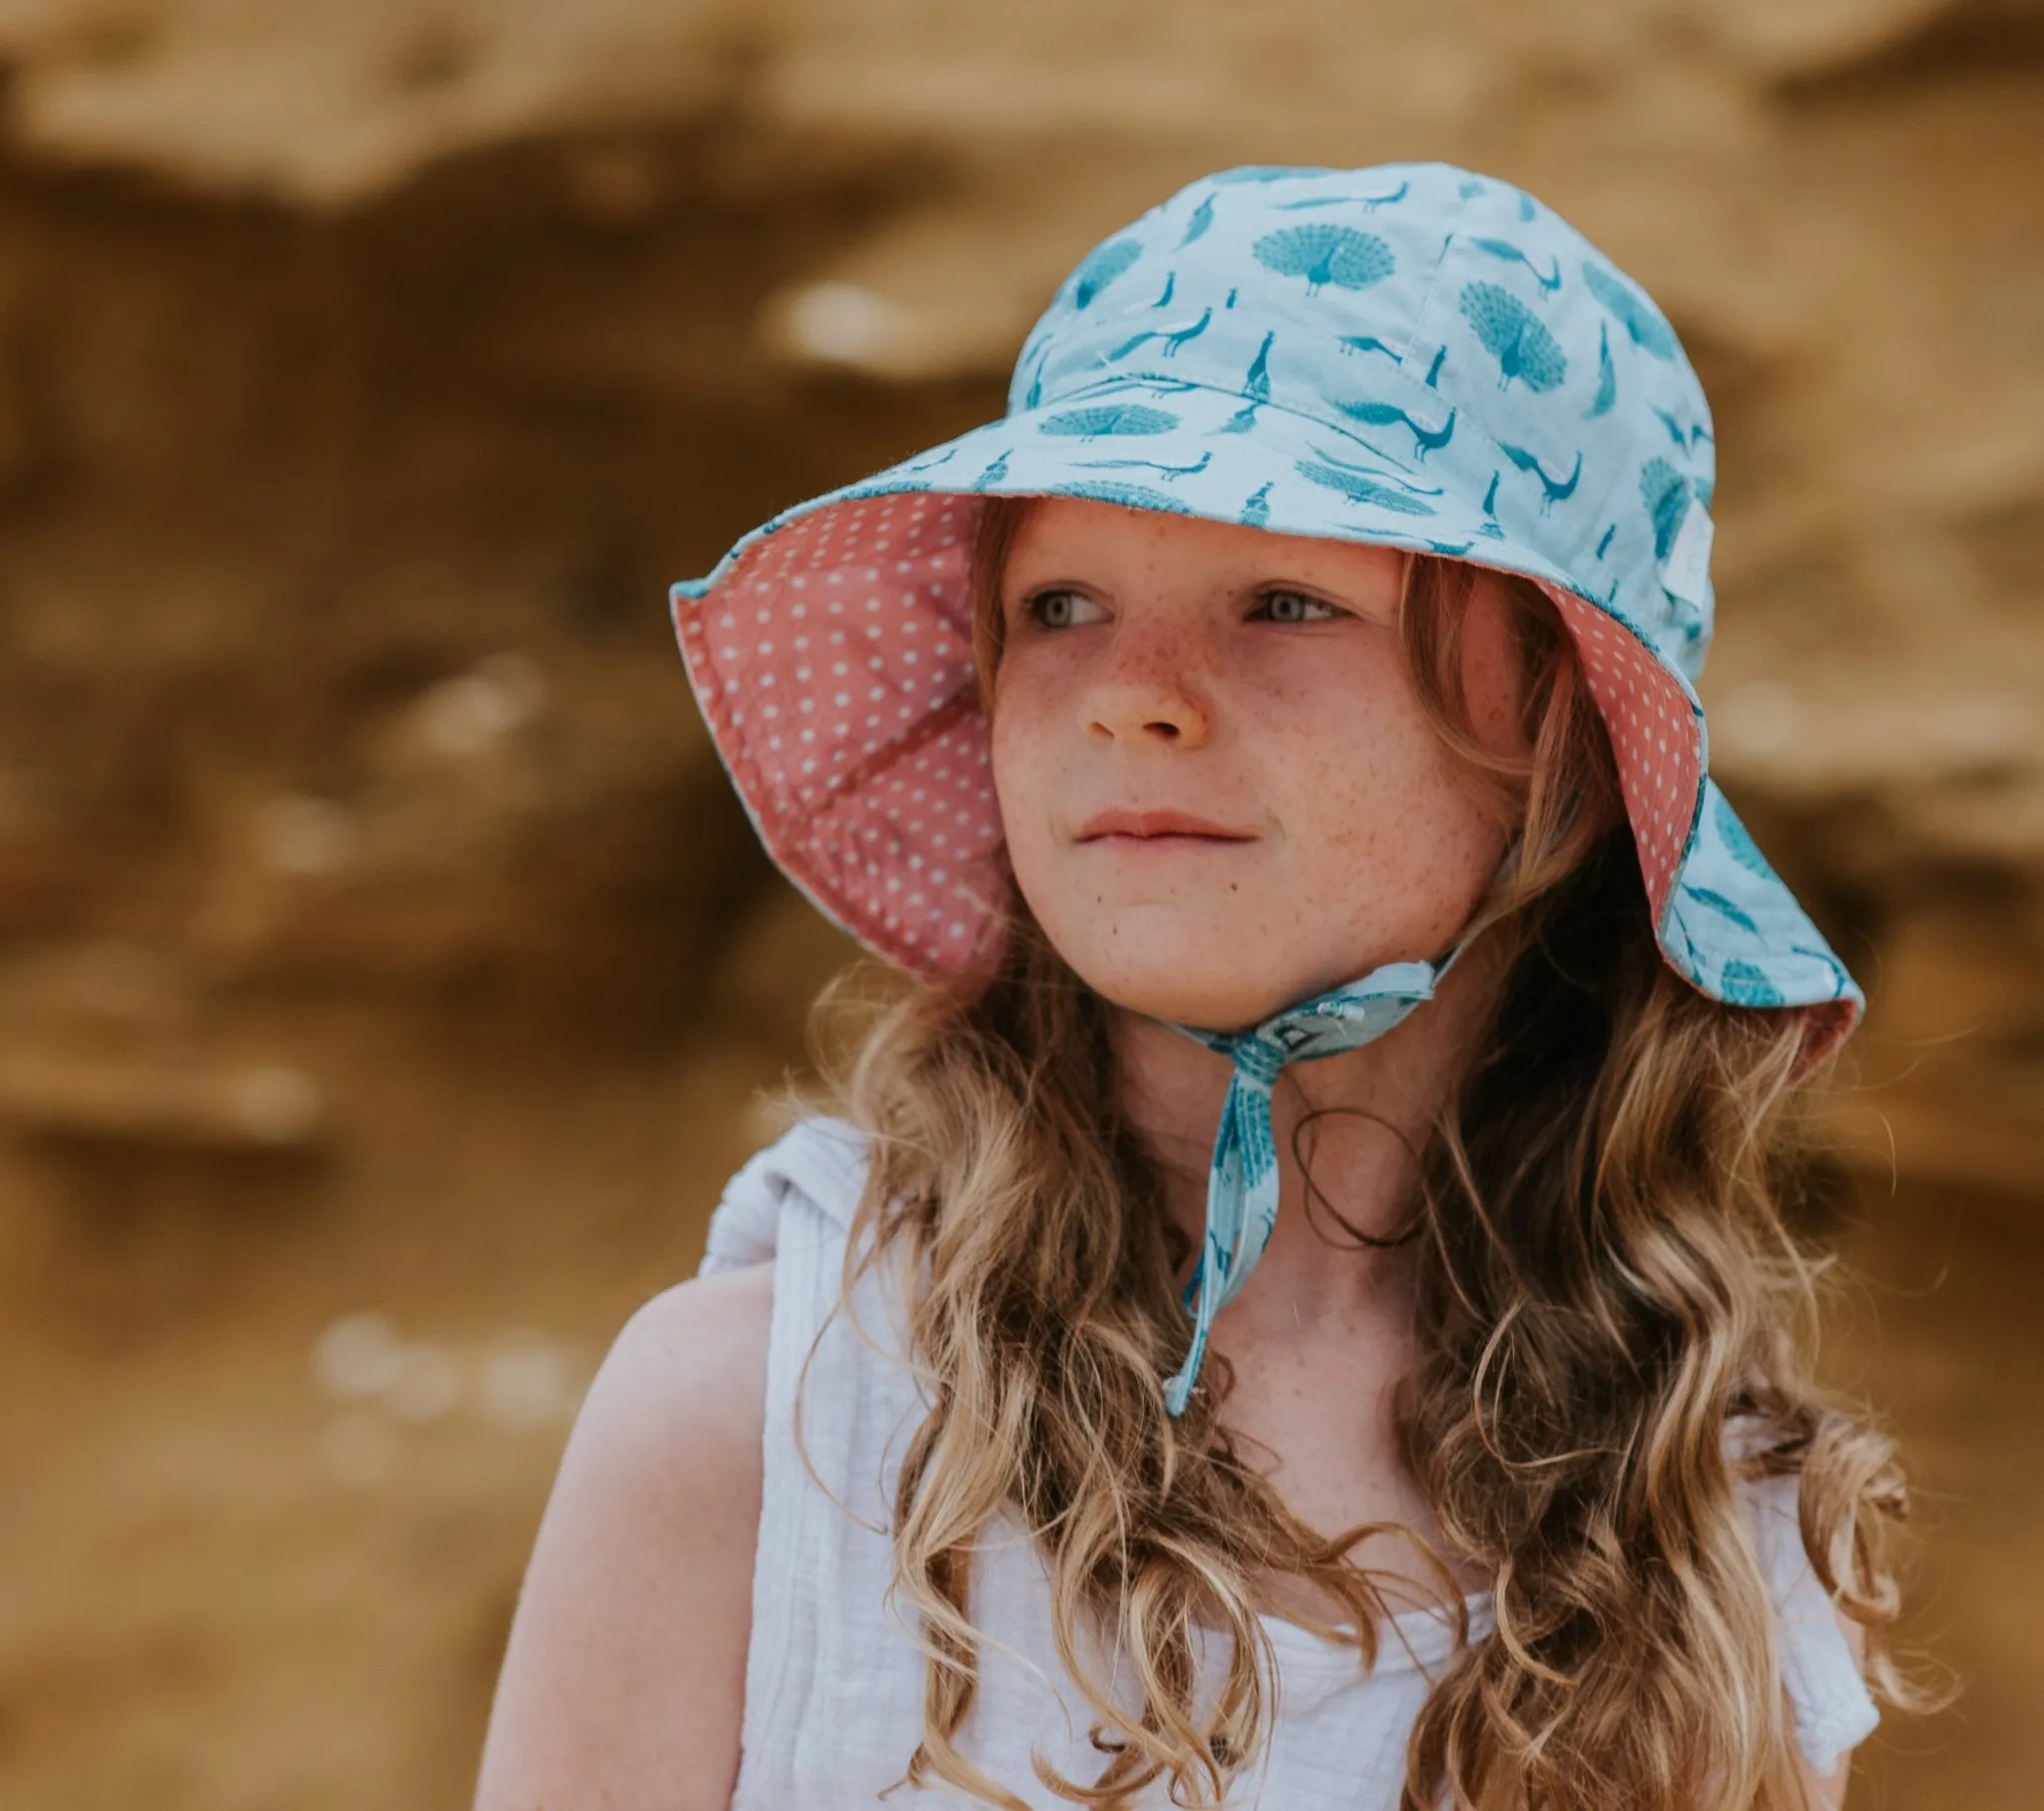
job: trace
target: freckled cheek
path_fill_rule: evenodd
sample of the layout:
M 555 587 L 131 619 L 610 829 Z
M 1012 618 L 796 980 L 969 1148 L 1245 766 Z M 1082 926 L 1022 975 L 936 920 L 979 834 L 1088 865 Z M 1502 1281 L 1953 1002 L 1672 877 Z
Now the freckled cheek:
M 1283 793 L 1278 808 L 1296 884 L 1323 900 L 1342 897 L 1354 890 L 1359 873 L 1420 863 L 1459 837 L 1471 804 L 1456 779 L 1449 755 L 1423 720 L 1407 721 L 1397 712 L 1383 712 L 1367 720 L 1336 714 L 1322 721 L 1317 731 L 1293 740 L 1272 770 Z
M 1008 683 L 1005 672 L 989 727 L 990 763 L 996 798 L 1010 852 L 1019 872 L 1036 865 L 1038 857 L 1047 852 L 1066 750 L 1058 733 L 1060 717 L 1039 686 Z

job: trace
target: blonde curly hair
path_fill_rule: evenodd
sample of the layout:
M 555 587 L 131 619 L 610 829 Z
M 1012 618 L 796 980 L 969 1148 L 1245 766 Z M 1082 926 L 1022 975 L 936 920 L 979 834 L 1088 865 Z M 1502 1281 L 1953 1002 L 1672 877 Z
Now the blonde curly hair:
M 1477 569 L 1450 560 L 1410 559 L 1399 624 L 1409 671 L 1439 733 L 1519 829 L 1515 856 L 1482 916 L 1510 959 L 1483 1046 L 1423 1148 L 1411 1207 L 1418 1355 L 1397 1393 L 1398 1438 L 1451 1558 L 1492 1582 L 1495 1628 L 1462 1644 L 1431 1689 L 1411 1735 L 1403 1806 L 1540 1811 L 1623 1804 L 1631 1811 L 1787 1811 L 1804 1802 L 1774 1647 L 1771 1602 L 1735 1487 L 1740 1475 L 1798 1474 L 1802 1540 L 1818 1580 L 1866 1634 L 1866 1675 L 1877 1696 L 1913 1701 L 1883 1638 L 1898 1601 L 1890 1545 L 1906 1499 L 1890 1440 L 1817 1387 L 1810 1364 L 1821 1266 L 1786 1218 L 1802 1147 L 1791 1107 L 1803 1036 L 1794 1013 L 1730 1009 L 1693 990 L 1660 959 L 1603 729 L 1558 615 L 1531 584 L 1502 578 L 1524 660 L 1528 760 L 1500 761 L 1474 737 L 1461 697 L 1459 628 Z M 893 1529 L 897 1594 L 919 1614 L 927 1652 L 924 1733 L 904 1772 L 1012 1811 L 1023 1801 L 972 1765 L 956 1743 L 978 1684 L 970 1556 L 995 1516 L 1018 1512 L 1047 1555 L 1058 1653 L 1095 1715 L 1100 1777 L 1044 1780 L 1073 1804 L 1116 1807 L 1160 1779 L 1176 1805 L 1217 1802 L 1267 1733 L 1275 1659 L 1260 1621 L 1273 1576 L 1303 1580 L 1346 1616 L 1320 1628 L 1373 1658 L 1383 1584 L 1352 1557 L 1366 1528 L 1327 1541 L 1301 1523 L 1219 1423 L 1233 1378 L 1218 1356 L 1183 1420 L 1167 1417 L 1161 1391 L 1188 1339 L 1174 1274 L 1189 1255 L 1143 1141 L 1120 1108 L 1108 1008 L 1065 966 L 1016 898 L 1003 965 L 977 992 L 921 985 L 875 1009 L 833 1080 L 833 1107 L 867 1132 L 873 1155 L 846 1274 L 898 1257 L 913 1278 L 908 1335 L 934 1399 L 899 1472 Z M 989 500 L 972 565 L 983 692 L 1000 659 L 999 574 L 1028 499 Z M 1133 1671 L 1140 1707 L 1122 1709 L 1086 1664 L 1088 1628 Z M 1197 1689 L 1197 1636 L 1218 1628 L 1230 1654 L 1218 1691 Z

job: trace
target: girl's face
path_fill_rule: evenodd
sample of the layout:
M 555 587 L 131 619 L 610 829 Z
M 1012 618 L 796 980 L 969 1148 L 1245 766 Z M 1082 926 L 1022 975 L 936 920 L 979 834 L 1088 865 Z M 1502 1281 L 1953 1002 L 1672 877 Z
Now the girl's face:
M 1005 645 L 993 685 L 992 769 L 1015 878 L 1030 910 L 1079 977 L 1104 998 L 1136 1012 L 1211 1029 L 1240 1029 L 1389 961 L 1438 957 L 1453 944 L 1501 859 L 1508 833 L 1431 726 L 1401 653 L 1396 623 L 1403 558 L 1394 551 L 1071 499 L 1034 501 L 1018 527 L 999 587 Z M 1506 601 L 1489 580 L 1476 587 L 1464 626 L 1465 687 L 1477 736 L 1497 752 L 1523 754 L 1519 668 Z

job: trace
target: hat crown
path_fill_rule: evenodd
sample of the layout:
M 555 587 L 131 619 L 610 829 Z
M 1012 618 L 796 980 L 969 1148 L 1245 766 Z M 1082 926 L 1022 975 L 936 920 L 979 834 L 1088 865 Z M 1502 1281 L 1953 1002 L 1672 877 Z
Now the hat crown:
M 1241 396 L 1245 431 L 1261 408 L 1287 410 L 1326 429 L 1301 475 L 1332 488 L 1368 493 L 1373 469 L 1418 496 L 1442 494 L 1482 506 L 1486 533 L 1534 552 L 1573 589 L 1622 617 L 1693 684 L 1712 636 L 1714 602 L 1708 567 L 1716 450 L 1709 403 L 1672 327 L 1644 290 L 1554 212 L 1505 182 L 1441 164 L 1398 164 L 1360 170 L 1245 166 L 1200 179 L 1096 245 L 1066 278 L 1025 341 L 1008 390 L 1009 414 L 1067 403 L 1045 426 L 1085 437 L 1155 431 L 1128 396 L 1133 382 L 1168 416 L 1172 397 L 1194 386 Z M 1115 399 L 1087 411 L 1088 395 L 1113 389 Z

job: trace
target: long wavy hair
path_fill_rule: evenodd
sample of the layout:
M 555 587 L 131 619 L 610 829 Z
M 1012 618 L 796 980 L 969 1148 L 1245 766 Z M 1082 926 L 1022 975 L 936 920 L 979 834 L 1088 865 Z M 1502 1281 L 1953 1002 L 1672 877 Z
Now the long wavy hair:
M 1518 832 L 1516 855 L 1479 914 L 1508 956 L 1483 1042 L 1422 1147 L 1410 1206 L 1417 1354 L 1396 1395 L 1396 1434 L 1451 1558 L 1491 1582 L 1494 1627 L 1461 1643 L 1432 1686 L 1409 1739 L 1405 1808 L 1788 1811 L 1804 1803 L 1775 1650 L 1769 1594 L 1735 1488 L 1743 1475 L 1799 1474 L 1801 1537 L 1817 1579 L 1865 1634 L 1868 1682 L 1892 1702 L 1912 1696 L 1881 1635 L 1898 1607 L 1890 1544 L 1906 1500 L 1890 1441 L 1818 1389 L 1810 1369 L 1821 1264 L 1788 1223 L 1803 1148 L 1790 1108 L 1803 1037 L 1794 1013 L 1728 1009 L 1692 989 L 1661 960 L 1604 730 L 1559 616 L 1531 584 L 1502 578 L 1524 664 L 1526 760 L 1499 760 L 1476 739 L 1462 692 L 1460 632 L 1476 569 L 1412 557 L 1397 619 L 1408 672 L 1439 735 Z M 907 1332 L 932 1405 L 907 1449 L 894 1500 L 895 1594 L 919 1615 L 927 1660 L 923 1733 L 904 1774 L 1013 1811 L 1024 1802 L 973 1764 L 958 1742 L 978 1688 L 971 1556 L 998 1517 L 1017 1516 L 1046 1555 L 1057 1652 L 1096 1719 L 1097 1778 L 1041 1777 L 1073 1804 L 1115 1807 L 1161 1779 L 1176 1805 L 1216 1802 L 1268 1733 L 1276 1659 L 1260 1621 L 1274 1576 L 1300 1580 L 1343 1613 L 1319 1628 L 1373 1660 L 1385 1588 L 1354 1555 L 1370 1528 L 1322 1539 L 1295 1516 L 1220 1422 L 1233 1377 L 1218 1354 L 1182 1420 L 1166 1415 L 1161 1382 L 1183 1359 L 1189 1331 L 1174 1278 L 1191 1250 L 1164 1207 L 1160 1168 L 1122 1108 L 1109 1009 L 1060 959 L 1017 898 L 999 970 L 974 990 L 922 985 L 871 1006 L 831 1079 L 834 1106 L 868 1133 L 872 1155 L 844 1277 L 895 1259 L 910 1283 Z M 990 500 L 971 565 L 983 693 L 1000 659 L 999 579 L 1026 500 Z M 1119 1698 L 1090 1655 L 1118 1655 Z M 1227 1671 L 1204 1676 L 1218 1635 Z

